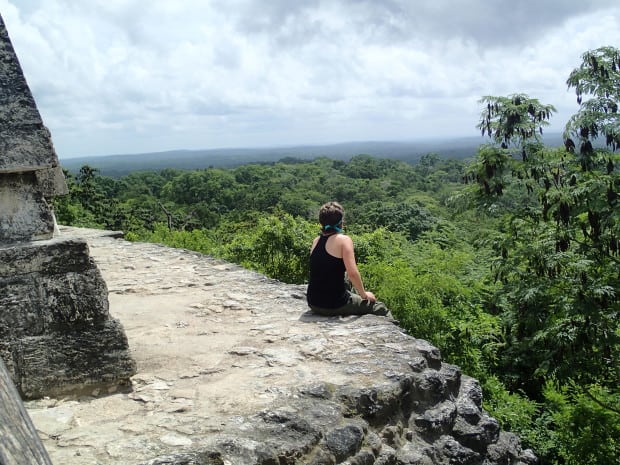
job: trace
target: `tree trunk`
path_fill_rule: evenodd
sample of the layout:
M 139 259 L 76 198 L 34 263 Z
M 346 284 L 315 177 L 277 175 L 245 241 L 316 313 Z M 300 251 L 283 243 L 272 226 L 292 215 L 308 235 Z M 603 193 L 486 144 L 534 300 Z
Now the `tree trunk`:
M 18 393 L 14 386 L 3 360 L 0 357 L 0 465 L 52 465 L 51 461 L 26 410 Z

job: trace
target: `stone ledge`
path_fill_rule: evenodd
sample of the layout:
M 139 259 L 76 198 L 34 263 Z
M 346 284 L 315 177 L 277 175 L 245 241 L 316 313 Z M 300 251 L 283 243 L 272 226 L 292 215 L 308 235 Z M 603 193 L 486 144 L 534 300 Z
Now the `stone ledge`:
M 58 237 L 49 240 L 0 245 L 0 277 L 15 277 L 21 275 L 36 273 L 51 274 L 56 274 L 69 271 L 81 272 L 95 265 L 90 261 L 88 243 L 84 240 Z
M 131 391 L 100 397 L 98 391 L 77 399 L 52 399 L 27 404 L 53 461 L 67 465 L 98 463 L 105 465 L 211 465 L 215 464 L 300 465 L 398 465 L 423 464 L 530 465 L 536 462 L 532 452 L 522 450 L 517 437 L 497 430 L 497 424 L 481 409 L 481 387 L 457 367 L 442 362 L 439 350 L 427 342 L 410 336 L 386 318 L 369 315 L 358 317 L 322 317 L 308 313 L 302 286 L 287 285 L 229 263 L 190 251 L 116 239 L 100 231 L 77 230 L 74 237 L 85 237 L 110 289 L 110 312 L 123 323 L 139 372 L 131 378 Z

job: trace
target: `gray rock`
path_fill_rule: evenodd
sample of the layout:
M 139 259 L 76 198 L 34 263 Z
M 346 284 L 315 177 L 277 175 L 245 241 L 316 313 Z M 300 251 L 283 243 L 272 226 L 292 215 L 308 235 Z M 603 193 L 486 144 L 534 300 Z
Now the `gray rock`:
M 85 241 L 56 238 L 51 240 L 0 246 L 0 336 L 3 342 L 0 348 L 0 355 L 6 360 L 16 386 L 24 398 L 30 398 L 79 392 L 86 388 L 100 387 L 106 390 L 113 385 L 126 384 L 135 371 L 135 363 L 129 355 L 127 339 L 122 326 L 117 320 L 110 319 L 106 285 L 100 272 L 89 256 L 88 246 Z
M 51 139 L 50 133 L 44 125 L 15 53 L 2 18 L 0 16 L 0 75 L 2 79 L 0 92 L 0 243 L 22 241 L 48 239 L 54 235 L 54 218 L 47 201 L 56 195 L 61 195 L 67 192 L 66 184 Z
M 426 451 L 422 449 L 411 443 L 408 443 L 403 447 L 399 449 L 396 453 L 396 463 L 399 465 L 433 465 L 433 462 L 429 456 L 425 453 Z
M 50 459 L 42 444 L 35 428 L 23 405 L 18 393 L 14 387 L 4 364 L 0 358 L 0 404 L 3 408 L 0 408 L 0 464 L 7 465 L 51 465 Z
M 469 424 L 476 424 L 480 421 L 482 405 L 482 390 L 479 384 L 475 379 L 465 376 L 462 379 L 461 385 L 456 405 L 459 416 L 463 417 Z
M 45 396 L 64 396 L 98 389 L 105 392 L 117 386 L 130 385 L 129 379 L 136 371 L 135 363 L 128 353 L 127 341 L 123 328 L 117 320 L 109 319 L 103 323 L 86 328 L 82 328 L 69 332 L 53 332 L 43 336 L 25 337 L 19 340 L 13 350 L 13 358 L 19 368 L 15 375 L 16 385 L 24 398 L 37 398 Z
M 432 440 L 449 433 L 452 429 L 457 416 L 457 411 L 455 403 L 450 400 L 446 400 L 429 409 L 422 414 L 412 414 L 412 418 L 410 419 L 411 427 L 428 440 Z
M 499 436 L 499 425 L 497 421 L 484 413 L 476 424 L 471 424 L 462 417 L 457 417 L 452 433 L 455 438 L 464 446 L 481 453 L 485 453 L 488 445 L 496 442 Z
M 522 450 L 519 438 L 514 434 L 502 431 L 499 434 L 498 440 L 487 448 L 487 453 L 485 461 L 483 465 L 536 465 L 539 461 L 530 449 Z
M 279 463 L 295 463 L 297 459 L 306 455 L 318 444 L 322 436 L 321 432 L 311 419 L 307 419 L 295 412 L 287 409 L 264 412 L 258 416 L 263 422 L 255 424 L 255 440 L 268 446 L 274 451 Z
M 432 463 L 436 465 L 477 465 L 481 462 L 482 458 L 480 454 L 464 446 L 450 436 L 446 435 L 438 439 L 433 445 L 433 450 L 431 454 Z
M 0 86 L 0 150 L 0 173 L 9 173 L 35 171 L 42 168 L 50 168 L 58 166 L 58 160 L 53 148 L 49 131 L 45 128 L 15 53 L 2 18 L 0 17 L 0 74 L 2 78 L 2 86 Z
M 374 465 L 376 456 L 369 450 L 364 449 L 359 452 L 353 457 L 346 462 L 344 462 L 348 465 Z
M 333 430 L 327 433 L 325 440 L 327 447 L 334 455 L 337 461 L 340 462 L 350 457 L 355 456 L 361 447 L 364 436 L 364 432 L 362 428 L 357 425 L 350 424 Z
M 360 414 L 373 425 L 377 427 L 384 425 L 392 418 L 401 416 L 403 409 L 403 404 L 409 404 L 409 395 L 412 391 L 412 382 L 413 376 L 409 375 L 393 382 L 367 388 L 360 389 L 358 386 L 346 386 L 338 390 L 336 395 L 340 401 L 346 406 L 347 410 L 356 415 Z
M 446 379 L 441 372 L 435 369 L 430 368 L 414 374 L 412 390 L 412 397 L 414 401 L 416 411 L 421 412 L 435 405 L 448 397 L 448 384 Z
M 174 455 L 165 457 L 156 458 L 145 463 L 145 465 L 226 465 L 220 453 L 212 451 L 206 451 L 202 452 L 198 452 Z
M 36 183 L 36 177 L 29 173 L 5 174 L 0 173 L 0 231 L 0 243 L 7 242 L 48 239 L 52 237 L 54 232 L 54 217 L 41 191 Z M 0 161 L 3 158 L 0 153 Z

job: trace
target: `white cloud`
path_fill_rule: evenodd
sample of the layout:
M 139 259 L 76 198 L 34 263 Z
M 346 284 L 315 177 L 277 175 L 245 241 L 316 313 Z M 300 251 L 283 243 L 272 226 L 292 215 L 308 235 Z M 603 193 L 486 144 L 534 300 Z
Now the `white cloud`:
M 620 43 L 620 10 L 613 1 L 595 0 L 587 3 L 561 0 L 514 2 L 453 1 L 357 0 L 291 2 L 286 0 L 183 1 L 149 0 L 0 0 L 0 10 L 46 125 L 50 128 L 59 156 L 69 156 L 192 148 L 334 142 L 355 139 L 401 139 L 438 135 L 474 135 L 479 111 L 476 102 L 482 96 L 524 92 L 559 107 L 553 126 L 558 131 L 576 107 L 573 95 L 565 89 L 569 71 L 580 63 L 580 54 L 591 48 Z

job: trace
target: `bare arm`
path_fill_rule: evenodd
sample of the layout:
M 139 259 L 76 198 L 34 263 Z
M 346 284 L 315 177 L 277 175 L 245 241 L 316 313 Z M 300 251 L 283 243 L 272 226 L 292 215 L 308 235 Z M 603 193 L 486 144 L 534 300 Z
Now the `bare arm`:
M 315 237 L 311 246 L 310 250 L 310 254 L 312 253 L 317 244 L 319 240 L 319 236 Z
M 362 278 L 356 263 L 353 242 L 348 236 L 342 235 L 340 238 L 342 245 L 342 257 L 349 279 L 361 297 L 370 301 L 377 301 L 373 293 L 364 289 Z

